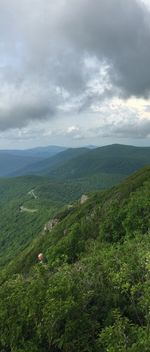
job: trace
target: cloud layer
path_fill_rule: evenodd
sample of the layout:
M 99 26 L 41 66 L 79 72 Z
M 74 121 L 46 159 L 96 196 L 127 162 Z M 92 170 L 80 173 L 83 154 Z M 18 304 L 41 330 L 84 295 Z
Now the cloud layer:
M 0 104 L 0 130 L 4 131 L 9 129 L 22 128 L 37 120 L 39 122 L 58 119 L 65 115 L 79 114 L 81 119 L 85 119 L 86 113 L 93 113 L 93 120 L 97 105 L 101 107 L 107 102 L 108 107 L 113 98 L 118 96 L 126 103 L 126 99 L 134 96 L 138 98 L 142 97 L 148 100 L 150 91 L 150 76 L 149 72 L 150 52 L 150 12 L 143 2 L 139 0 L 84 0 L 11 0 L 1 0 L 0 5 L 0 90 L 1 97 Z M 120 126 L 116 115 L 116 121 L 112 123 L 104 122 L 111 133 L 121 136 L 131 135 L 148 136 L 149 120 L 140 121 L 137 111 L 136 120 L 132 119 L 132 114 L 128 114 L 125 125 L 122 121 Z M 88 126 L 88 120 L 84 121 Z

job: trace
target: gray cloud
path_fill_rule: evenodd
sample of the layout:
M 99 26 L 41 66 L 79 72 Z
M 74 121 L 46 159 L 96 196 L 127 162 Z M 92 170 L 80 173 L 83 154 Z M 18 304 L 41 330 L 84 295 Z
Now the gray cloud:
M 123 137 L 142 138 L 146 138 L 150 136 L 150 121 L 148 120 L 140 120 L 142 121 L 138 121 L 137 124 L 132 124 L 119 126 L 115 128 L 113 132 L 119 136 L 125 138 Z
M 149 73 L 150 51 L 150 46 L 149 42 L 150 38 L 150 14 L 141 2 L 137 0 L 107 0 L 103 1 L 95 0 L 94 3 L 90 0 L 70 0 L 67 8 L 67 12 L 64 18 L 64 26 L 66 33 L 70 40 L 70 45 L 75 43 L 77 50 L 84 51 L 96 55 L 100 60 L 106 60 L 109 66 L 109 72 L 112 82 L 123 90 L 127 95 L 146 96 L 150 90 L 150 77 Z
M 56 115 L 59 110 L 60 117 L 66 106 L 70 106 L 70 113 L 75 110 L 75 103 L 78 102 L 76 110 L 81 114 L 89 109 L 96 102 L 101 102 L 115 95 L 148 97 L 150 90 L 150 77 L 149 73 L 150 51 L 150 14 L 147 8 L 138 0 L 82 0 L 11 0 L 1 0 L 0 5 L 0 85 L 2 89 L 0 108 L 0 129 L 5 130 L 9 128 L 23 127 L 31 121 L 43 121 Z M 139 130 L 144 135 L 144 126 L 139 121 Z M 26 81 L 28 81 L 28 86 L 26 89 Z
M 23 83 L 19 88 L 14 85 L 7 85 L 0 89 L 1 98 L 0 105 L 0 130 L 4 131 L 10 128 L 21 128 L 25 126 L 29 123 L 35 121 L 40 121 L 52 118 L 56 115 L 57 109 L 55 105 L 56 99 L 53 95 L 51 91 L 46 88 L 35 85 L 34 84 L 30 85 L 30 82 Z
M 132 121 L 127 122 L 126 120 L 125 124 L 123 121 L 118 123 L 108 123 L 96 132 L 97 133 L 102 136 L 104 137 L 108 137 L 113 136 L 117 138 L 132 138 L 141 139 L 146 138 L 150 136 L 150 120 L 144 119 L 140 120 L 136 119 L 138 120 L 132 122 Z
M 46 104 L 42 104 L 39 100 L 36 104 L 31 102 L 28 103 L 30 104 L 25 104 L 24 102 L 13 107 L 10 106 L 8 109 L 0 109 L 0 128 L 3 132 L 3 130 L 7 130 L 9 128 L 24 127 L 29 122 L 31 122 L 35 120 L 39 120 L 43 119 L 50 117 L 55 114 L 52 108 Z

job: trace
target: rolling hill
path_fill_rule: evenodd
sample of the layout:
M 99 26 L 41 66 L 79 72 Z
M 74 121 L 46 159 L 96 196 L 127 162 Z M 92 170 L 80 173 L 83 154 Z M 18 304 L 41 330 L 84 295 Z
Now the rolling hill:
M 121 145 L 112 145 L 108 146 L 102 147 L 87 151 L 84 155 L 79 156 L 68 161 L 59 167 L 55 168 L 49 171 L 47 169 L 47 174 L 51 177 L 58 179 L 72 179 L 81 178 L 98 174 L 107 174 L 111 175 L 116 174 L 122 175 L 122 177 L 130 174 L 144 166 L 150 164 L 150 147 L 137 147 Z
M 58 154 L 53 156 L 54 157 L 47 158 L 43 160 L 33 164 L 31 164 L 24 168 L 16 171 L 17 172 L 12 173 L 12 176 L 34 175 L 45 175 L 52 170 L 63 165 L 68 161 L 75 158 L 88 152 L 88 149 L 86 148 L 70 148 L 66 150 L 59 153 Z
M 69 149 L 60 153 L 55 156 L 29 166 L 19 170 L 17 174 L 15 172 L 13 176 L 20 175 L 33 174 L 40 175 L 44 175 L 54 179 L 65 180 L 83 179 L 85 178 L 92 182 L 91 178 L 94 177 L 98 179 L 110 178 L 110 183 L 112 186 L 111 179 L 112 177 L 118 181 L 128 175 L 146 165 L 150 165 L 150 147 L 137 147 L 121 145 L 111 145 L 109 146 L 101 147 L 90 150 L 86 148 Z M 106 188 L 108 184 L 107 181 Z

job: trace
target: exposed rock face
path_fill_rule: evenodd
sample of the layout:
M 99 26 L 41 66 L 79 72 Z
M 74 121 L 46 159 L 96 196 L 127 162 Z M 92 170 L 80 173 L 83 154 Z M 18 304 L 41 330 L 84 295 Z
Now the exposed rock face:
M 80 204 L 84 204 L 88 199 L 88 196 L 84 194 L 81 196 L 80 203 Z
M 68 209 L 72 209 L 73 207 L 72 203 L 71 205 L 70 203 L 67 207 Z
M 59 222 L 60 221 L 56 218 L 51 220 L 46 224 L 45 223 L 44 229 L 45 233 L 47 231 L 51 232 L 54 226 L 56 226 Z

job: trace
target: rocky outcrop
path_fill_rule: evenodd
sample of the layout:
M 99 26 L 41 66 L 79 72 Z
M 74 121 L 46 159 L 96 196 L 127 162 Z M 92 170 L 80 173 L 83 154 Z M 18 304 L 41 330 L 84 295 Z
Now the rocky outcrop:
M 53 219 L 49 221 L 49 222 L 45 224 L 44 228 L 44 232 L 48 231 L 51 232 L 55 225 L 56 226 L 59 222 L 60 221 L 56 218 Z
M 84 194 L 81 196 L 80 203 L 81 205 L 85 203 L 88 199 L 88 196 Z

